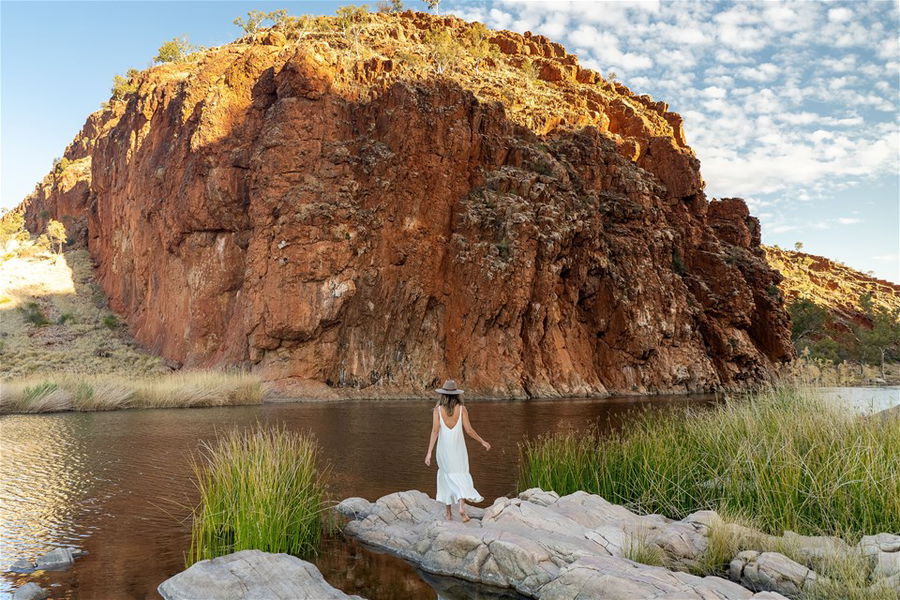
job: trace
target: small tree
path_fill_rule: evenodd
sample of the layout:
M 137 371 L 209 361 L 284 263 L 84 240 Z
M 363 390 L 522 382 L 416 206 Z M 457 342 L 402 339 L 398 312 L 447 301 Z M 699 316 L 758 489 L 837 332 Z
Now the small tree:
M 617 82 L 618 80 L 618 75 L 615 71 L 611 70 L 609 71 L 608 71 L 606 75 L 606 79 L 611 82 Z
M 345 36 L 352 38 L 357 59 L 359 58 L 359 36 L 365 24 L 370 19 L 367 5 L 347 5 L 337 9 L 338 22 Z
M 799 252 L 800 251 L 802 250 L 804 246 L 802 242 L 798 241 L 799 242 L 795 242 L 794 247 L 795 251 Z
M 63 244 L 66 242 L 67 238 L 65 227 L 61 222 L 53 219 L 49 219 L 46 229 L 46 233 L 51 242 L 56 244 L 57 248 L 57 253 L 61 253 Z
M 114 76 L 111 91 L 113 100 L 121 100 L 131 94 L 135 93 L 138 87 L 136 77 L 140 72 L 136 69 L 129 69 L 124 77 L 118 74 Z
M 200 48 L 190 43 L 187 36 L 183 36 L 174 38 L 166 42 L 159 48 L 157 56 L 153 59 L 155 63 L 177 63 L 184 62 L 188 55 L 199 50 Z
M 404 11 L 404 6 L 402 0 L 379 0 L 377 7 L 379 12 L 384 13 L 398 13 Z
M 427 5 L 429 10 L 435 12 L 435 14 L 439 14 L 440 0 L 425 0 L 426 5 Z
M 787 308 L 792 321 L 792 341 L 797 345 L 812 338 L 818 337 L 826 333 L 831 321 L 830 313 L 807 298 L 801 298 L 793 301 Z
M 455 65 L 459 57 L 459 47 L 456 42 L 446 30 L 431 31 L 424 37 L 429 50 L 429 58 L 433 63 L 438 74 L 444 73 L 446 69 Z
M 71 162 L 68 158 L 62 157 L 63 158 L 56 157 L 53 162 L 53 172 L 55 176 L 59 176 L 67 169 Z
M 240 17 L 233 19 L 233 24 L 241 28 L 245 34 L 254 34 L 260 29 L 262 24 L 268 17 L 268 12 L 257 10 L 248 11 L 246 19 Z
M 872 324 L 871 328 L 857 326 L 853 327 L 860 344 L 861 360 L 872 363 L 880 363 L 882 379 L 885 375 L 884 365 L 887 356 L 896 353 L 900 347 L 900 308 L 889 310 L 874 306 L 871 294 L 865 294 L 860 297 L 860 303 L 866 315 Z

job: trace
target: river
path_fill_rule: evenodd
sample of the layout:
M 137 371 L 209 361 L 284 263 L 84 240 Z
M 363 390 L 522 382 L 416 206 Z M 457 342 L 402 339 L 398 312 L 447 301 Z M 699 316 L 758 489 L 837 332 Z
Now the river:
M 334 499 L 358 495 L 371 500 L 398 490 L 419 489 L 434 495 L 435 470 L 422 464 L 430 431 L 431 403 L 424 401 L 349 401 L 330 403 L 291 403 L 241 407 L 0 416 L 0 568 L 4 569 L 17 558 L 33 559 L 56 546 L 75 546 L 88 551 L 69 571 L 18 576 L 7 573 L 0 580 L 0 597 L 8 597 L 15 586 L 33 580 L 51 591 L 51 598 L 157 598 L 156 585 L 184 568 L 184 555 L 190 543 L 190 508 L 197 501 L 189 464 L 201 441 L 213 439 L 218 429 L 257 423 L 282 423 L 292 429 L 313 432 L 322 447 L 323 460 L 331 464 L 330 481 Z M 519 441 L 539 434 L 596 423 L 603 428 L 617 428 L 634 410 L 661 410 L 715 402 L 710 396 L 674 397 L 658 396 L 584 400 L 468 401 L 473 425 L 494 447 L 489 453 L 469 442 L 471 469 L 476 486 L 489 505 L 496 497 L 515 493 Z M 331 585 L 373 600 L 404 599 L 453 599 L 499 599 L 489 590 L 455 589 L 453 580 L 436 580 L 387 555 L 377 553 L 337 537 L 326 541 L 315 562 Z M 899 404 L 900 389 L 882 388 L 871 391 L 877 405 Z

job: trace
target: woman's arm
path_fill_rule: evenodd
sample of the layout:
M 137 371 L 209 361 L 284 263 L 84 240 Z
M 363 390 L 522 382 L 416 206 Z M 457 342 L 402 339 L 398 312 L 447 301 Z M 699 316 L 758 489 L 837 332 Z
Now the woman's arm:
M 433 417 L 432 428 L 429 445 L 425 459 L 425 464 L 430 467 L 431 461 L 431 457 L 434 446 L 438 436 L 439 428 L 439 421 L 438 408 L 436 405 L 433 411 Z
M 481 438 L 470 424 L 468 416 L 468 412 L 466 408 L 462 406 L 462 413 L 461 417 L 463 420 L 463 426 L 466 433 L 471 437 L 481 443 L 485 450 L 490 450 L 491 444 Z

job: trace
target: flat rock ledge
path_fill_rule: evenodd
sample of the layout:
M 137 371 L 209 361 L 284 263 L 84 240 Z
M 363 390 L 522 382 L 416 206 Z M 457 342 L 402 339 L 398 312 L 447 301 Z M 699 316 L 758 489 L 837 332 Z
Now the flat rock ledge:
M 520 594 L 541 600 L 612 599 L 784 599 L 782 595 L 767 590 L 756 593 L 732 581 L 713 576 L 701 577 L 663 567 L 646 565 L 624 558 L 645 547 L 664 554 L 668 565 L 687 568 L 698 561 L 706 549 L 709 523 L 715 513 L 703 511 L 678 522 L 659 515 L 639 516 L 596 495 L 579 492 L 561 497 L 554 493 L 531 488 L 515 498 L 499 498 L 483 512 L 472 512 L 473 519 L 467 523 L 444 520 L 444 507 L 418 490 L 389 494 L 374 503 L 355 497 L 338 504 L 337 511 L 350 519 L 344 526 L 344 533 L 372 546 L 394 553 L 428 572 L 516 590 Z
M 314 565 L 290 555 L 269 553 L 258 550 L 244 550 L 232 554 L 198 562 L 159 585 L 158 591 L 165 600 L 196 600 L 202 598 L 214 598 L 218 600 L 261 599 L 270 600 L 365 600 L 357 596 L 350 596 L 328 584 Z

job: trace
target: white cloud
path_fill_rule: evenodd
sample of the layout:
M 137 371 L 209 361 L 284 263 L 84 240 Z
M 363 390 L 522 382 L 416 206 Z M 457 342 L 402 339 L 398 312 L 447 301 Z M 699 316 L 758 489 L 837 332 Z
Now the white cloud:
M 853 218 L 843 217 L 837 219 L 837 222 L 842 225 L 848 225 L 861 223 L 863 219 L 857 218 Z
M 827 15 L 829 21 L 839 23 L 846 22 L 853 18 L 853 12 L 847 8 L 843 7 L 835 8 L 829 9 Z

